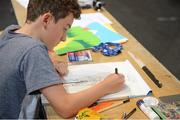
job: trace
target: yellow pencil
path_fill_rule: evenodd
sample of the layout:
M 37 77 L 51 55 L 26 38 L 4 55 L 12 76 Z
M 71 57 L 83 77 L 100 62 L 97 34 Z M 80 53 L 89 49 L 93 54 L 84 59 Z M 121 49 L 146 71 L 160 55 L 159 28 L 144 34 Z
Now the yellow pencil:
M 120 101 L 115 103 L 110 106 L 104 108 L 97 111 L 98 112 L 100 113 L 108 110 L 116 107 L 120 105 L 130 101 L 130 99 L 125 99 L 127 100 Z
M 98 103 L 103 102 L 110 101 L 114 101 L 125 100 L 129 99 L 129 96 L 126 96 L 122 97 L 113 98 L 105 99 L 101 99 L 97 101 Z

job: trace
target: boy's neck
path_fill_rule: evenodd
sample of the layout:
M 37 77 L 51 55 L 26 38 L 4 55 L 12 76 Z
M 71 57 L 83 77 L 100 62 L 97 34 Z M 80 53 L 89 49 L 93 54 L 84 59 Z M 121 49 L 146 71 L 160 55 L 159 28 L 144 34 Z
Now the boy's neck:
M 39 27 L 36 23 L 32 23 L 28 24 L 30 23 L 25 23 L 21 28 L 15 31 L 16 33 L 20 33 L 31 37 L 34 38 L 41 40 L 41 33 L 39 29 L 41 29 L 40 26 Z

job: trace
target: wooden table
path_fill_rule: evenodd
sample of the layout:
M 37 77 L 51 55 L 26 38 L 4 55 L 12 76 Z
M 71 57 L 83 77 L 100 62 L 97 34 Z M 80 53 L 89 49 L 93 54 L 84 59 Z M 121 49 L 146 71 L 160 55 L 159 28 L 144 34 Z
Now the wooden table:
M 127 59 L 130 61 L 143 78 L 151 88 L 153 91 L 153 95 L 156 97 L 164 96 L 169 95 L 180 94 L 180 83 L 163 65 L 150 53 L 126 30 L 113 16 L 104 9 L 100 12 L 103 14 L 107 17 L 113 22 L 112 27 L 118 32 L 124 36 L 128 38 L 128 42 L 123 45 L 124 49 L 122 53 L 117 56 L 113 57 L 106 57 L 99 53 L 92 53 L 93 60 L 95 63 L 104 62 L 121 61 Z M 132 58 L 128 55 L 128 51 L 132 52 L 133 53 L 144 62 L 147 66 L 154 74 L 163 85 L 163 87 L 162 88 L 158 88 L 151 80 L 143 71 Z M 133 109 L 131 108 L 137 107 L 135 102 L 141 98 L 137 98 L 135 99 L 131 99 L 130 102 L 110 110 L 109 110 L 103 113 L 106 114 L 113 118 L 120 118 L 123 111 L 129 113 L 129 111 Z M 20 25 L 24 25 L 23 24 L 25 20 L 26 13 L 26 9 L 21 6 L 14 0 L 12 0 L 13 6 L 15 10 L 16 16 Z M 45 108 L 49 119 L 60 118 L 53 110 L 48 104 Z M 147 119 L 147 118 L 138 108 L 137 111 L 129 118 L 134 119 Z M 59 60 L 66 60 L 66 56 L 60 56 L 62 57 L 56 56 L 54 55 L 55 58 Z M 86 10 L 85 13 L 90 12 L 95 12 L 92 10 Z

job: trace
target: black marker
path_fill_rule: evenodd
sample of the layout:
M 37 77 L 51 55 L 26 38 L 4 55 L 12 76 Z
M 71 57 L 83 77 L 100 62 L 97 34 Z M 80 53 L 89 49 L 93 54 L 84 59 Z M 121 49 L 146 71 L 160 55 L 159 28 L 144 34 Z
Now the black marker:
M 115 74 L 118 74 L 118 68 L 115 68 Z
M 162 83 L 159 82 L 159 81 L 153 74 L 146 66 L 143 66 L 142 68 L 146 74 L 150 77 L 153 82 L 160 88 L 162 87 Z
M 136 58 L 136 56 L 132 53 L 128 51 L 128 53 L 136 62 L 143 70 L 155 84 L 157 86 L 160 88 L 162 87 L 162 83 L 160 83 L 160 82 L 148 68 L 140 59 Z

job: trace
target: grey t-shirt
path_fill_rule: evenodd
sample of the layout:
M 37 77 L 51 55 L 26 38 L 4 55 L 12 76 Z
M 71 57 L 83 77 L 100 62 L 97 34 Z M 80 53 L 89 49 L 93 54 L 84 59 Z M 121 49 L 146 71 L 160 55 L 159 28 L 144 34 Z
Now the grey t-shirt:
M 51 62 L 50 57 L 49 59 L 47 48 L 41 41 L 22 34 L 14 33 L 14 30 L 19 28 L 18 26 L 12 25 L 5 29 L 5 31 L 1 34 L 0 39 L 0 118 L 18 118 L 21 110 L 23 106 L 22 105 L 22 101 L 24 104 L 24 100 L 26 96 L 30 97 L 39 94 L 40 89 L 51 85 L 58 84 L 62 83 Z

